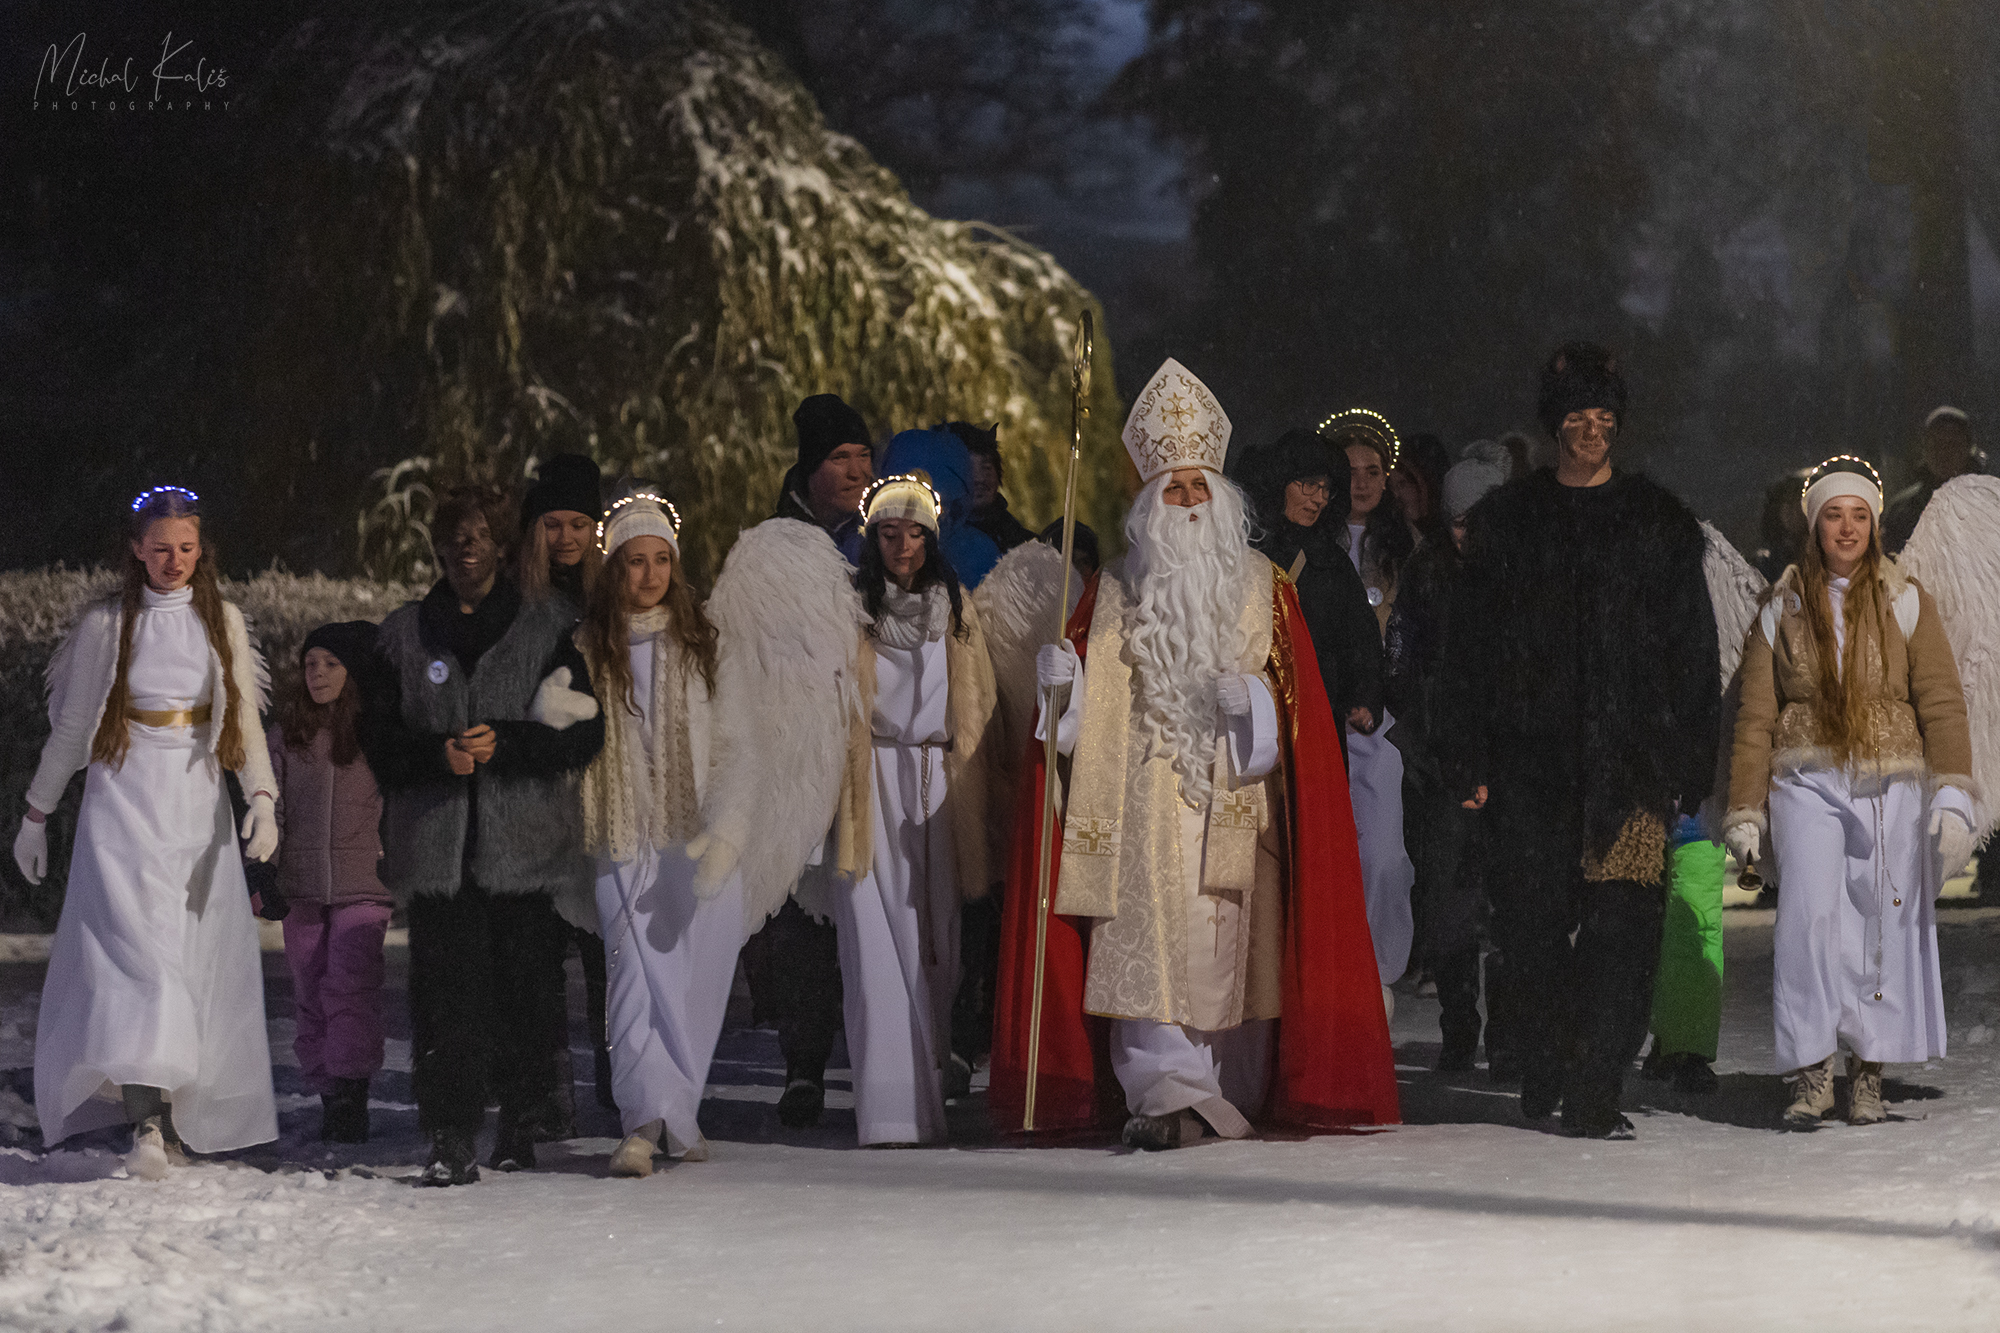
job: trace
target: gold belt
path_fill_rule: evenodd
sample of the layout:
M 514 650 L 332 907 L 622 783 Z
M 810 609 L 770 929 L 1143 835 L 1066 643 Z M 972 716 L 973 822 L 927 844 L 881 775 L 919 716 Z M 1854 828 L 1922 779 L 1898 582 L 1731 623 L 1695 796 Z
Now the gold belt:
M 146 726 L 164 728 L 199 726 L 210 721 L 212 714 L 212 705 L 204 704 L 192 709 L 180 710 L 162 710 L 128 709 L 127 715 L 130 720 Z

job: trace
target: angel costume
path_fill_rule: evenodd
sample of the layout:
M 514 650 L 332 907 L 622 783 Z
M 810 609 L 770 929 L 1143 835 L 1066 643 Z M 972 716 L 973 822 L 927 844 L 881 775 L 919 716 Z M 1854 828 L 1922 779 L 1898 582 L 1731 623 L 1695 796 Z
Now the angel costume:
M 802 908 L 836 924 L 859 1143 L 929 1143 L 946 1138 L 941 1066 L 949 1058 L 950 1011 L 958 982 L 958 905 L 987 893 L 989 769 L 994 759 L 995 689 L 979 616 L 968 598 L 956 629 L 943 586 L 907 593 L 890 584 L 881 616 L 870 625 L 835 547 L 817 529 L 774 521 L 744 533 L 719 580 L 711 609 L 721 633 L 725 754 L 703 815 L 718 867 L 740 855 L 750 922 L 759 924 L 796 889 Z M 878 481 L 864 506 L 870 522 L 907 517 L 936 532 L 939 506 L 929 486 L 916 474 Z
M 1066 635 L 1082 660 L 1058 723 L 1058 749 L 1072 756 L 1059 828 L 1042 825 L 1043 748 L 1033 747 L 1018 790 L 1005 910 L 991 1100 L 998 1124 L 1041 1131 L 1090 1128 L 1117 1114 L 1121 1091 L 1132 1146 L 1175 1147 L 1197 1129 L 1189 1111 L 1225 1137 L 1248 1135 L 1254 1115 L 1309 1129 L 1396 1122 L 1396 1087 L 1335 724 L 1291 582 L 1228 527 L 1243 502 L 1220 474 L 1230 426 L 1204 384 L 1170 359 L 1138 397 L 1124 437 L 1147 487 L 1127 528 L 1136 555 L 1097 576 L 1070 619 Z M 1236 706 L 1189 742 L 1160 728 L 1149 690 L 1185 686 L 1188 710 L 1166 705 L 1177 723 L 1217 711 L 1226 686 Z M 1151 659 L 1163 640 L 1189 646 L 1211 633 L 1222 663 L 1178 672 Z M 1162 498 L 1175 471 L 1205 469 L 1214 499 L 1184 510 Z M 1040 846 L 1044 837 L 1062 840 L 1050 858 L 1054 902 L 1046 921 L 1045 967 L 1037 969 Z M 1225 621 L 1202 627 L 1171 623 L 1191 599 Z M 1149 577 L 1146 562 L 1153 551 L 1173 572 Z M 1204 521 L 1215 526 L 1185 539 L 1175 536 Z M 1025 1124 L 1031 1081 L 1036 1113 Z
M 116 675 L 122 612 L 117 599 L 90 606 L 50 666 L 50 735 L 27 798 L 33 809 L 52 812 L 77 768 L 88 771 L 62 912 L 50 958 L 37 1032 L 35 1078 L 37 1111 L 47 1144 L 126 1120 L 121 1085 L 164 1089 L 178 1136 L 196 1152 L 219 1152 L 269 1141 L 277 1135 L 258 936 L 217 754 L 226 694 L 221 656 L 210 642 L 188 587 L 164 595 L 146 587 L 133 626 L 129 669 L 129 750 L 118 766 L 90 760 L 90 751 Z M 246 793 L 277 793 L 258 718 L 264 671 L 239 608 L 223 604 L 246 760 L 238 773 Z
M 1919 1062 L 1944 1056 L 1947 1038 L 1933 908 L 1945 870 L 1929 841 L 1947 819 L 1957 821 L 1969 851 L 1977 787 L 1963 689 L 1936 604 L 1927 591 L 1885 556 L 1879 572 L 1883 618 L 1851 646 L 1843 608 L 1852 591 L 1847 578 L 1829 578 L 1825 594 L 1843 678 L 1861 671 L 1869 725 L 1849 763 L 1834 763 L 1815 710 L 1820 662 L 1804 601 L 1810 587 L 1796 565 L 1783 573 L 1746 641 L 1726 828 L 1754 827 L 1767 835 L 1783 888 L 1774 933 L 1774 1011 L 1777 1063 L 1782 1072 L 1821 1066 L 1844 1044 L 1861 1063 Z M 1880 517 L 1880 486 L 1853 472 L 1831 471 L 1805 490 L 1810 531 L 1821 507 L 1836 495 L 1863 498 Z
M 707 897 L 697 897 L 687 843 L 699 830 L 698 803 L 706 781 L 712 745 L 710 693 L 697 664 L 674 633 L 669 609 L 662 606 L 630 616 L 628 656 L 634 698 L 628 703 L 609 692 L 601 664 L 591 662 L 594 683 L 608 711 L 604 748 L 582 779 L 585 842 L 595 859 L 595 916 L 607 957 L 606 1031 L 615 1099 L 626 1135 L 662 1121 L 669 1156 L 706 1156 L 697 1116 L 746 932 L 740 876 L 730 875 Z M 661 536 L 678 552 L 677 529 L 650 496 L 620 504 L 606 524 L 607 555 L 638 535 Z

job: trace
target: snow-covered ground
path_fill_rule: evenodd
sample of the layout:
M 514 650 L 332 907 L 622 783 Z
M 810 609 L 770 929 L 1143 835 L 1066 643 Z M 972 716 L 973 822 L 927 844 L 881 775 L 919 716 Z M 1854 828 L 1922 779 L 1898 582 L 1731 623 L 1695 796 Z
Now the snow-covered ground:
M 1022 1149 L 994 1139 L 978 1097 L 953 1109 L 960 1145 L 941 1150 L 853 1151 L 851 1099 L 837 1091 L 823 1127 L 794 1134 L 774 1122 L 781 1073 L 771 1033 L 729 1032 L 703 1114 L 715 1155 L 635 1183 L 603 1176 L 616 1128 L 582 1089 L 585 1138 L 544 1148 L 543 1169 L 448 1191 L 415 1190 L 407 1180 L 422 1151 L 409 1101 L 400 950 L 392 950 L 392 1068 L 376 1082 L 377 1143 L 330 1152 L 316 1141 L 318 1103 L 300 1094 L 290 1062 L 289 988 L 278 953 L 265 955 L 283 1140 L 149 1185 L 123 1178 L 117 1134 L 44 1155 L 1 1093 L 0 1202 L 0 1328 L 95 1330 L 653 1328 L 843 1329 L 1762 1328 L 2000 1328 L 2000 908 L 1941 914 L 1953 1059 L 1891 1072 L 1892 1123 L 1784 1136 L 1767 1128 L 1786 1096 L 1769 1067 L 1770 914 L 1728 912 L 1728 1000 L 1719 1095 L 1686 1104 L 1635 1072 L 1627 1087 L 1639 1141 L 1587 1144 L 1529 1127 L 1482 1073 L 1445 1079 L 1427 1071 L 1437 1052 L 1436 1004 L 1403 997 L 1394 1025 L 1409 1125 L 1374 1135 L 1208 1145 L 1175 1153 L 1135 1156 L 1111 1146 Z M 26 1097 L 40 962 L 18 946 L 0 967 L 0 1084 Z

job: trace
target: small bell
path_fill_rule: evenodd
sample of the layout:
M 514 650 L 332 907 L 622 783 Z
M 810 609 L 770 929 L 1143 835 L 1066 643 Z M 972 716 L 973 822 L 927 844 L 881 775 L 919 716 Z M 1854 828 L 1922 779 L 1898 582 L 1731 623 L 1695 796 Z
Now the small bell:
M 1874 999 L 1880 1002 L 1883 998 L 1883 994 L 1880 990 L 1874 993 Z

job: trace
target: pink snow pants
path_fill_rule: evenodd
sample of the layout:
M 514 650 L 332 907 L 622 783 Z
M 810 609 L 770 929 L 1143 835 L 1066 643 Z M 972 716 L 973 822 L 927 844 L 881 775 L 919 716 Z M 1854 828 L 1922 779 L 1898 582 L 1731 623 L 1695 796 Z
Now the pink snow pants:
M 289 913 L 283 920 L 285 952 L 293 976 L 296 1031 L 294 1050 L 306 1087 L 329 1091 L 333 1078 L 368 1078 L 383 1066 L 384 1036 L 381 993 L 384 980 L 384 940 L 392 909 L 387 903 L 359 902 L 332 906 L 294 899 Z

